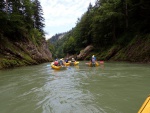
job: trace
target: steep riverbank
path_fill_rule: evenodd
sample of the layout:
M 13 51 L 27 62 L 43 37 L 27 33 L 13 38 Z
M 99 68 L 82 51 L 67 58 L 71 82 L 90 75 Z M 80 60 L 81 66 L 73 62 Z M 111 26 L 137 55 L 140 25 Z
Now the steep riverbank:
M 7 68 L 22 66 L 29 65 L 37 64 L 50 61 L 52 60 L 52 55 L 48 48 L 46 40 L 43 37 L 39 43 L 35 43 L 34 41 L 29 40 L 15 41 L 11 41 L 6 38 L 2 38 L 4 39 L 1 39 L 0 50 L 0 69 Z
M 97 58 L 99 60 L 105 60 L 109 61 L 107 60 L 116 61 L 124 61 L 137 62 L 146 63 L 150 63 L 150 35 L 148 35 L 146 36 L 141 38 L 140 36 L 137 36 L 126 45 L 122 45 L 118 44 L 117 46 L 117 44 L 107 49 L 100 48 L 96 48 L 98 49 L 92 47 L 91 45 L 86 47 L 85 49 L 81 50 L 80 54 L 77 57 L 78 60 L 89 60 L 92 55 L 94 54 Z

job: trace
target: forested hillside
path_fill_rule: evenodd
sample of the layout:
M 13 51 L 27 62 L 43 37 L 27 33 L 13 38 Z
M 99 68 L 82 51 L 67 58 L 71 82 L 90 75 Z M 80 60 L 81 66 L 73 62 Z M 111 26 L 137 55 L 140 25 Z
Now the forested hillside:
M 43 29 L 44 25 L 44 21 L 42 8 L 39 1 L 37 0 L 1 0 L 0 3 L 0 69 L 3 68 L 19 66 L 23 65 L 27 65 L 36 64 L 47 61 L 50 61 L 52 56 L 49 50 L 48 49 L 46 40 L 45 42 L 44 34 L 45 34 Z
M 64 57 L 64 55 L 65 55 L 63 51 L 62 46 L 59 46 L 63 44 L 63 42 L 67 41 L 68 39 L 69 38 L 65 36 L 68 36 L 69 32 L 65 32 L 63 33 L 59 33 L 53 36 L 48 40 L 47 40 L 49 47 L 50 50 L 53 56 L 53 58 L 59 58 L 57 57 L 61 58 L 59 57 Z
M 49 42 L 53 44 L 63 37 L 66 33 L 60 33 L 56 34 L 49 39 L 48 41 L 51 41 Z
M 89 59 L 92 54 L 95 54 L 99 60 L 112 60 L 140 62 L 150 62 L 150 20 L 150 1 L 146 0 L 97 0 L 94 6 L 93 7 L 90 3 L 87 10 L 77 22 L 76 26 L 69 33 L 64 36 L 64 39 L 62 39 L 62 43 L 55 49 L 61 48 L 62 52 L 64 56 L 67 54 L 77 54 L 81 53 L 83 49 L 89 45 L 92 45 L 94 48 L 90 53 L 86 54 L 84 58 L 81 59 Z M 60 39 L 59 42 L 61 42 Z M 63 40 L 66 39 L 68 40 Z M 82 58 L 77 58 L 80 59 Z

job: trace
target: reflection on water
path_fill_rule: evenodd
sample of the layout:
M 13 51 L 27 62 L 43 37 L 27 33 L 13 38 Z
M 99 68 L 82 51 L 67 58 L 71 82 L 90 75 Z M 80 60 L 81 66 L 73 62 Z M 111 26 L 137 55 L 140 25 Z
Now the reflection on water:
M 145 99 L 150 93 L 150 65 L 139 64 L 119 63 L 106 63 L 97 67 L 88 67 L 85 63 L 87 62 L 79 62 L 81 63 L 77 66 L 68 67 L 67 70 L 63 70 L 59 71 L 51 69 L 50 65 L 46 64 L 39 65 L 35 66 L 23 67 L 13 69 L 3 70 L 0 71 L 0 113 L 85 113 L 136 113 Z

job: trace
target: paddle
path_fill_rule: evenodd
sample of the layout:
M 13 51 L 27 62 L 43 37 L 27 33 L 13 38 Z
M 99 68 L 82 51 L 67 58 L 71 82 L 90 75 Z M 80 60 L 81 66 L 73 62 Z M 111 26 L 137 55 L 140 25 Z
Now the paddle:
M 104 61 L 100 61 L 100 64 L 104 64 Z
M 47 66 L 51 66 L 49 63 Z

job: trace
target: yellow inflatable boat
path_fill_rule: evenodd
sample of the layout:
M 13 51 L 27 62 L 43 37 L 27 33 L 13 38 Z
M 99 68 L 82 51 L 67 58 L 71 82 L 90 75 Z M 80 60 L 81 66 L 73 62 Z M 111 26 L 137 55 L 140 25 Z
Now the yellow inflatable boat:
M 99 63 L 97 62 L 94 63 L 96 64 L 92 64 L 90 61 L 90 63 L 86 63 L 87 65 L 91 67 L 95 67 L 99 66 Z
M 74 62 L 69 61 L 69 62 L 64 64 L 67 66 L 75 66 L 79 64 L 80 63 L 76 61 Z
M 70 62 L 70 66 L 75 66 L 79 64 L 80 63 L 76 61 L 74 62 Z
M 57 70 L 63 70 L 68 68 L 65 66 L 55 66 L 53 62 L 51 64 L 51 68 Z
M 65 62 L 65 66 L 70 66 L 70 62 L 66 63 Z
M 146 99 L 145 101 L 138 112 L 139 113 L 150 113 L 150 94 Z

